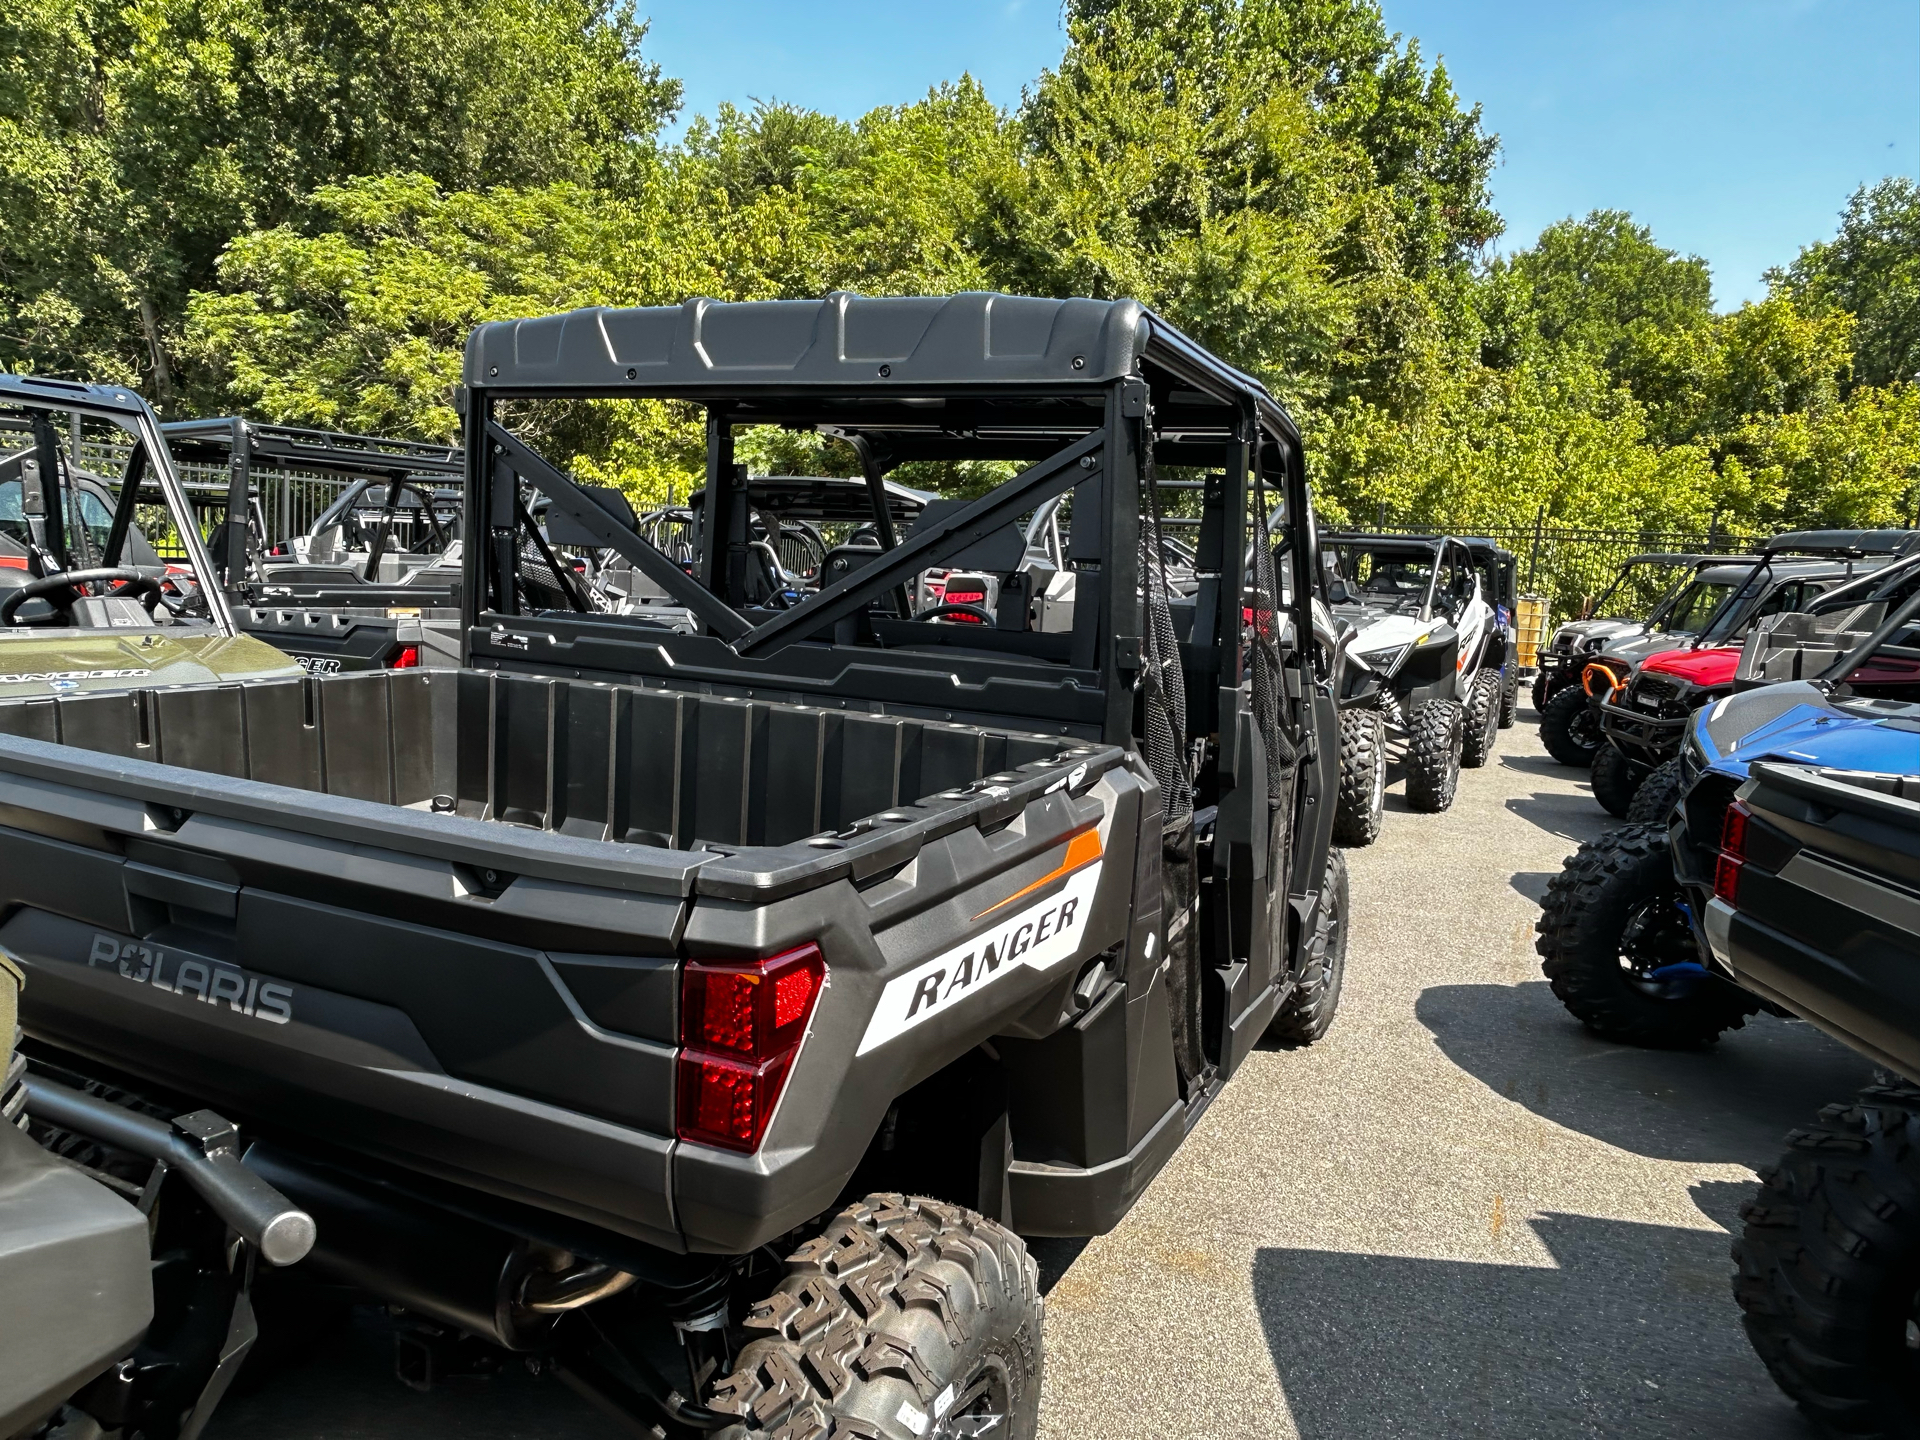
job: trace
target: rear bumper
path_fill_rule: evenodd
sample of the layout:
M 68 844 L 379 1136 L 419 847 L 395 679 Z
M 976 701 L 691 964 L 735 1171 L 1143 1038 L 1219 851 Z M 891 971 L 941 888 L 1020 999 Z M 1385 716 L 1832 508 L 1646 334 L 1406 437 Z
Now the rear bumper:
M 1717 901 L 1710 903 L 1708 925 L 1723 924 L 1729 964 L 1742 988 L 1800 1017 L 1879 1064 L 1920 1083 L 1920 1034 L 1908 1022 L 1920 997 L 1920 990 L 1908 976 L 1904 985 L 1888 986 L 1888 976 L 1865 973 L 1847 960 L 1807 944 L 1755 918 L 1751 912 L 1734 910 Z M 1725 915 L 1718 923 L 1711 917 L 1715 906 Z

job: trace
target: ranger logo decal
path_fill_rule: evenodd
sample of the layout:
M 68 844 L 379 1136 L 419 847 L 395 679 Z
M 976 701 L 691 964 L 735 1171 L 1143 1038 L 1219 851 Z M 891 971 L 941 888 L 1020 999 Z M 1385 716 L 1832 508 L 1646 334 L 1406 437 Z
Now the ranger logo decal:
M 1097 831 L 1086 831 L 1070 840 L 1065 859 L 1053 871 L 974 917 L 976 921 L 993 918 L 993 926 L 887 982 L 857 1052 L 863 1055 L 954 1007 L 967 996 L 1022 967 L 1045 971 L 1073 957 L 1079 951 L 1085 923 L 1101 872 L 1101 845 Z M 1013 911 L 1007 908 L 1064 876 L 1069 877 L 1065 886 L 1047 898 Z

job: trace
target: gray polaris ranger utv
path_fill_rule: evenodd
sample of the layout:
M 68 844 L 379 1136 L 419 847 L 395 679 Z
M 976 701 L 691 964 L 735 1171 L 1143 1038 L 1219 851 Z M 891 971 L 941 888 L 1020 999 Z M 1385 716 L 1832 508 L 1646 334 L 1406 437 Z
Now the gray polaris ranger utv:
M 314 1254 L 276 1280 L 348 1285 L 404 1312 L 415 1354 L 464 1335 L 524 1355 L 646 1434 L 910 1439 L 1035 1433 L 1043 1350 L 1037 1272 L 1019 1236 L 1088 1236 L 1114 1227 L 1263 1036 L 1310 1042 L 1333 1020 L 1347 943 L 1346 867 L 1331 845 L 1340 643 L 1324 607 L 1299 434 L 1267 392 L 1134 303 L 1001 297 L 866 299 L 838 293 L 824 300 L 587 311 L 481 327 L 467 350 L 463 669 L 388 671 L 0 706 L 0 940 L 25 962 L 29 1074 L 84 1078 L 133 1103 L 216 1105 L 238 1122 L 245 1163 L 313 1216 Z M 602 505 L 514 428 L 544 403 L 669 398 L 706 414 L 706 489 L 686 569 Z M 827 546 L 813 583 L 764 587 L 736 433 L 761 424 L 843 436 L 864 461 L 872 534 Z M 669 594 L 690 623 L 583 609 L 530 519 L 542 501 Z M 916 460 L 1005 462 L 1011 477 L 980 498 L 896 530 L 886 479 Z M 1059 551 L 1076 579 L 1071 615 L 1013 602 L 1035 513 L 1070 495 Z M 1167 584 L 1160 485 L 1202 483 L 1190 595 Z M 994 576 L 999 604 L 913 609 L 926 571 Z

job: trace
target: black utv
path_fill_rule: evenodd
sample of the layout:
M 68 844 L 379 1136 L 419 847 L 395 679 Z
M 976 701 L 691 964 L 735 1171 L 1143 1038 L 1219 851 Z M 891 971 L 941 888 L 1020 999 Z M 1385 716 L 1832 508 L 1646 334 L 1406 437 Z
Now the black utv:
M 257 684 L 0 705 L 0 940 L 24 962 L 30 1116 L 41 1078 L 171 1114 L 215 1104 L 239 1126 L 230 1148 L 316 1222 L 313 1254 L 252 1284 L 347 1286 L 395 1310 L 416 1349 L 463 1342 L 521 1354 L 645 1434 L 804 1437 L 1035 1434 L 1043 1351 L 1037 1270 L 1020 1237 L 1093 1235 L 1114 1227 L 1264 1035 L 1295 1045 L 1324 1034 L 1339 998 L 1348 924 L 1345 862 L 1331 843 L 1342 644 L 1325 609 L 1299 432 L 1265 390 L 1135 303 L 994 296 L 823 300 L 586 311 L 482 326 L 466 349 L 462 669 L 382 670 Z M 515 428 L 585 397 L 693 405 L 706 416 L 706 490 L 684 569 Z M 829 530 L 818 577 L 761 595 L 751 484 L 734 446 L 749 426 L 813 430 L 848 440 L 863 463 L 873 546 Z M 543 503 L 660 588 L 692 622 L 594 610 L 555 578 L 530 521 Z M 953 461 L 1003 463 L 1013 474 L 985 495 L 896 529 L 887 481 Z M 1075 580 L 1072 616 L 1012 603 L 1036 513 L 1071 496 L 1057 552 Z M 913 608 L 927 574 L 993 574 L 1001 602 L 963 618 Z M 1190 594 L 1170 583 L 1161 489 L 1199 485 Z

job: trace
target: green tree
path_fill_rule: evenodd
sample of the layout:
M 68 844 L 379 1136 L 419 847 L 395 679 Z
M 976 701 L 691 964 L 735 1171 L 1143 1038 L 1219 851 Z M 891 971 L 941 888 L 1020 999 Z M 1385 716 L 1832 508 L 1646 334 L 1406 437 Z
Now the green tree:
M 1920 379 L 1920 185 L 1901 175 L 1855 191 L 1844 210 L 1837 238 L 1807 246 L 1791 266 L 1768 277 L 1810 309 L 1846 312 L 1858 320 L 1852 373 L 1855 383 L 1872 386 Z
M 0 21 L 0 209 L 31 219 L 0 234 L 0 365 L 144 381 L 163 404 L 175 396 L 172 347 L 189 292 L 212 284 L 216 256 L 236 234 L 297 219 L 314 190 L 356 175 L 419 171 L 449 189 L 564 182 L 621 189 L 646 165 L 656 128 L 678 103 L 678 87 L 640 57 L 644 26 L 607 0 L 53 0 L 45 6 L 10 6 Z

